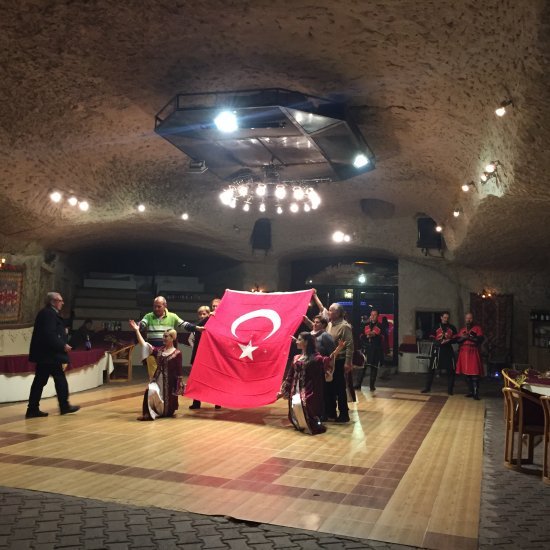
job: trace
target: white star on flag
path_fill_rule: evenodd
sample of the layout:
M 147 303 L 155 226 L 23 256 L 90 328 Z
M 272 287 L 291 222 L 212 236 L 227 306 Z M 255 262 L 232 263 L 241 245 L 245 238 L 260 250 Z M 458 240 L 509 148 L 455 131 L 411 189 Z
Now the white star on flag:
M 242 352 L 239 358 L 240 359 L 247 357 L 252 360 L 253 360 L 253 358 L 252 354 L 254 350 L 258 349 L 258 346 L 252 346 L 251 341 L 246 345 L 243 345 L 239 343 L 238 345 L 241 349 Z

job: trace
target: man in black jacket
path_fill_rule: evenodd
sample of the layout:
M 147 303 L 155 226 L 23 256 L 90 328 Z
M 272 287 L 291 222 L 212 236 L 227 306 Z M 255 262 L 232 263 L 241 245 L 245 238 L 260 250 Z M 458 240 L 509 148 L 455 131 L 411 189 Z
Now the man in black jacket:
M 69 362 L 68 352 L 72 349 L 67 343 L 67 337 L 64 319 L 59 315 L 63 305 L 63 299 L 58 292 L 50 292 L 47 296 L 46 304 L 36 317 L 30 345 L 29 361 L 36 363 L 36 373 L 31 387 L 26 418 L 47 417 L 48 413 L 41 411 L 39 405 L 43 389 L 51 375 L 54 379 L 61 415 L 78 411 L 80 407 L 70 405 L 68 400 L 69 394 L 68 385 L 62 365 Z

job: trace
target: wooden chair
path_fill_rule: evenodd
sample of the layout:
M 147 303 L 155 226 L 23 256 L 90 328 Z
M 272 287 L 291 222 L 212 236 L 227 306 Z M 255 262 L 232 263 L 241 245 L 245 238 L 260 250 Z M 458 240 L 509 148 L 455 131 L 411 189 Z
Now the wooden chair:
M 515 376 L 517 374 L 522 371 L 517 371 L 514 369 L 505 368 L 501 370 L 504 383 L 504 387 L 519 388 L 519 384 L 515 381 Z
M 109 352 L 112 359 L 114 369 L 112 373 L 107 375 L 107 382 L 124 382 L 132 380 L 132 354 L 135 344 L 131 344 L 116 350 Z M 123 375 L 121 377 L 119 372 L 122 371 Z
M 550 396 L 542 396 L 540 399 L 543 408 L 545 421 L 544 428 L 544 432 L 543 443 L 544 447 L 543 464 L 543 482 L 550 485 L 550 415 Z
M 522 464 L 533 464 L 534 448 L 534 436 L 544 434 L 543 413 L 540 400 L 525 392 L 515 388 L 505 387 L 503 391 L 505 402 L 505 420 L 506 424 L 505 441 L 505 465 L 511 469 L 522 470 Z M 527 458 L 523 458 L 523 440 L 525 435 L 526 437 L 528 454 Z

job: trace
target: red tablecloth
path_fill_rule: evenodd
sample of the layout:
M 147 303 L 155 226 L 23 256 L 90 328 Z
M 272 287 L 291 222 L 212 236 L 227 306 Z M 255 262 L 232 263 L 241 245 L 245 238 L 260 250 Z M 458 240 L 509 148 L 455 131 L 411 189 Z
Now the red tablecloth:
M 13 355 L 9 356 L 0 356 L 0 374 L 9 375 L 15 375 L 33 373 L 35 372 L 35 364 L 30 362 L 27 355 Z M 93 350 L 73 351 L 69 352 L 70 363 L 66 370 L 74 370 L 97 363 L 103 356 L 106 350 L 100 349 L 91 349 Z

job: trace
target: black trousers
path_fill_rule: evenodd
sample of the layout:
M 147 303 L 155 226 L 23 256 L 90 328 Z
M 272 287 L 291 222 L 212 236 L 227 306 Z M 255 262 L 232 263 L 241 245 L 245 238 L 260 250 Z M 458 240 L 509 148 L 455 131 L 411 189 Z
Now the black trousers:
M 349 410 L 347 401 L 346 382 L 344 369 L 345 359 L 339 359 L 335 361 L 335 367 L 332 382 L 326 384 L 327 390 L 327 398 L 325 401 L 325 408 L 327 417 L 336 417 L 336 405 L 338 408 L 339 414 L 346 418 L 349 414 Z
M 32 383 L 29 397 L 28 408 L 34 410 L 38 409 L 44 387 L 47 383 L 51 375 L 53 377 L 58 399 L 59 405 L 62 410 L 68 406 L 69 390 L 67 380 L 61 364 L 47 364 L 37 363 L 35 377 Z
M 448 391 L 449 395 L 453 393 L 455 377 L 456 361 L 454 351 L 450 345 L 444 345 L 446 346 L 433 347 L 429 366 L 427 376 L 425 389 L 430 392 L 436 370 L 437 369 L 445 369 L 447 373 Z

